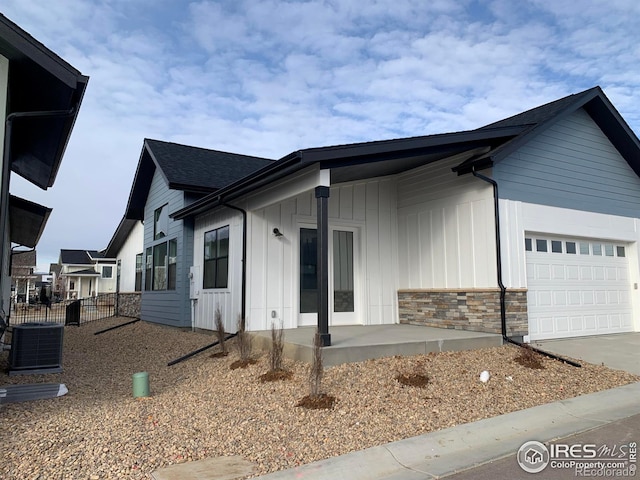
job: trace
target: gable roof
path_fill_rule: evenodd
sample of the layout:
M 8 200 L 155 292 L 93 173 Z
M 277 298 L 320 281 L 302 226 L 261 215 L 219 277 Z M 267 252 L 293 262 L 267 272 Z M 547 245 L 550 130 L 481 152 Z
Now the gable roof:
M 305 149 L 294 152 L 282 158 L 273 164 L 244 178 L 239 181 L 201 199 L 171 215 L 178 219 L 198 214 L 223 203 L 234 199 L 250 191 L 277 180 L 316 163 L 322 168 L 331 168 L 331 183 L 338 183 L 379 176 L 391 175 L 454 156 L 461 156 L 460 161 L 493 150 L 522 132 L 523 126 L 501 127 L 441 134 Z
M 7 114 L 10 120 L 7 132 L 10 144 L 9 152 L 11 165 L 13 171 L 44 190 L 53 185 L 86 89 L 88 78 L 81 73 L 0 13 L 0 54 L 9 60 L 9 94 Z
M 109 243 L 107 247 L 103 252 L 106 257 L 116 258 L 118 253 L 127 240 L 131 232 L 135 226 L 141 220 L 128 219 L 123 217 Z M 139 248 L 143 248 L 141 244 Z
M 478 130 L 509 126 L 515 127 L 519 126 L 523 128 L 523 132 L 515 138 L 493 151 L 462 163 L 453 170 L 461 174 L 470 172 L 473 166 L 477 169 L 490 167 L 493 163 L 502 160 L 529 141 L 535 136 L 580 109 L 584 109 L 624 158 L 637 175 L 640 176 L 640 140 L 615 108 L 599 86 L 597 86 L 579 93 L 573 94 L 483 127 Z
M 75 265 L 94 264 L 94 259 L 103 257 L 100 252 L 94 250 L 64 249 L 60 249 L 60 264 L 71 264 Z
M 125 213 L 125 218 L 142 220 L 144 216 L 144 208 L 155 170 L 159 169 L 169 189 L 200 193 L 209 193 L 215 191 L 268 165 L 272 164 L 274 160 L 213 150 L 145 138 L 142 151 Z

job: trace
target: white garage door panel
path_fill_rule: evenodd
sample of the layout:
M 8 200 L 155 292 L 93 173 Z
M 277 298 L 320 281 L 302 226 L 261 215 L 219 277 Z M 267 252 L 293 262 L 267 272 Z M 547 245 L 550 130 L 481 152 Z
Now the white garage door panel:
M 529 333 L 531 340 L 626 332 L 632 330 L 631 286 L 629 282 L 628 261 L 624 244 L 605 244 L 599 241 L 576 240 L 557 237 L 527 236 L 533 240 L 527 242 L 527 266 Z M 552 253 L 552 240 L 556 251 Z M 562 252 L 558 251 L 561 244 Z

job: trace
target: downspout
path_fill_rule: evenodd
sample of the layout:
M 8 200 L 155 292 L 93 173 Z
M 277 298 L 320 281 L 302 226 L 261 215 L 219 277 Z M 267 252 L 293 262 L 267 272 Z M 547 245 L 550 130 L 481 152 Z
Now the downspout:
M 0 226 L 4 229 L 8 221 L 8 216 L 9 208 L 8 204 L 10 183 L 11 163 L 11 153 L 12 125 L 14 120 L 18 118 L 58 116 L 62 117 L 74 115 L 76 111 L 75 106 L 67 110 L 49 111 L 15 112 L 8 115 L 5 120 L 4 145 L 3 153 L 2 174 L 2 180 L 0 186 Z M 0 236 L 0 277 L 4 274 L 5 262 L 5 255 L 7 236 L 5 230 Z M 0 280 L 0 312 L 4 312 L 4 283 Z
M 242 208 L 225 203 L 221 198 L 219 200 L 220 204 L 228 208 L 241 212 L 243 216 L 242 252 L 242 276 L 241 299 L 241 324 L 240 326 L 243 332 L 246 327 L 246 263 L 247 241 L 247 212 Z
M 553 359 L 561 361 L 575 367 L 581 367 L 580 364 L 548 352 L 526 345 L 511 338 L 507 335 L 506 320 L 506 288 L 503 282 L 502 273 L 502 261 L 500 235 L 499 195 L 497 182 L 493 179 L 477 172 L 474 165 L 472 165 L 471 171 L 474 176 L 492 185 L 494 201 L 495 234 L 496 254 L 497 281 L 500 291 L 500 305 L 501 331 L 502 337 L 504 342 L 516 345 L 520 347 L 529 349 Z

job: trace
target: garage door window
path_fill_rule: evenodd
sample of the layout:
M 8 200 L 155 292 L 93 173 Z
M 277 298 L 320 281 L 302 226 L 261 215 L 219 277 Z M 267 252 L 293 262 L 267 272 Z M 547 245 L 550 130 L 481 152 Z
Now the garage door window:
M 562 253 L 572 255 L 590 255 L 597 256 L 618 257 L 622 258 L 626 257 L 626 251 L 624 246 L 607 243 L 593 242 L 591 243 L 587 242 L 565 241 L 540 238 L 525 237 L 525 250 L 528 252 L 534 251 L 535 244 L 535 251 L 544 253 L 549 251 L 549 243 L 551 248 L 551 253 Z

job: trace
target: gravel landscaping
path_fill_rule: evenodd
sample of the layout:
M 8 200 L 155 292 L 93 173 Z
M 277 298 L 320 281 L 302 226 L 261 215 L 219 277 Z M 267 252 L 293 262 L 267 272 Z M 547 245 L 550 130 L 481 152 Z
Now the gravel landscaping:
M 542 369 L 529 368 L 513 360 L 521 353 L 517 347 L 507 346 L 471 351 L 388 358 L 327 368 L 321 390 L 336 398 L 333 409 L 313 410 L 295 406 L 309 392 L 308 365 L 285 361 L 285 368 L 294 374 L 287 380 L 263 382 L 258 378 L 268 370 L 268 355 L 256 354 L 257 362 L 244 368 L 229 368 L 239 358 L 231 340 L 229 356 L 212 357 L 217 347 L 168 368 L 168 362 L 216 340 L 213 335 L 182 331 L 140 322 L 98 335 L 93 332 L 130 320 L 121 318 L 104 320 L 80 327 L 65 327 L 63 374 L 7 376 L 7 351 L 0 355 L 0 384 L 35 383 L 65 383 L 70 393 L 54 399 L 0 405 L 0 479 L 85 479 L 148 478 L 151 472 L 163 466 L 215 456 L 239 455 L 256 464 L 256 475 L 278 470 L 408 437 L 517 410 L 639 381 L 640 377 L 587 363 L 580 369 L 542 357 Z M 132 374 L 142 371 L 149 372 L 151 397 L 134 399 L 132 395 Z M 428 380 L 417 386 L 402 385 L 396 378 L 424 375 Z M 479 381 L 480 372 L 487 370 L 491 376 L 487 384 Z

